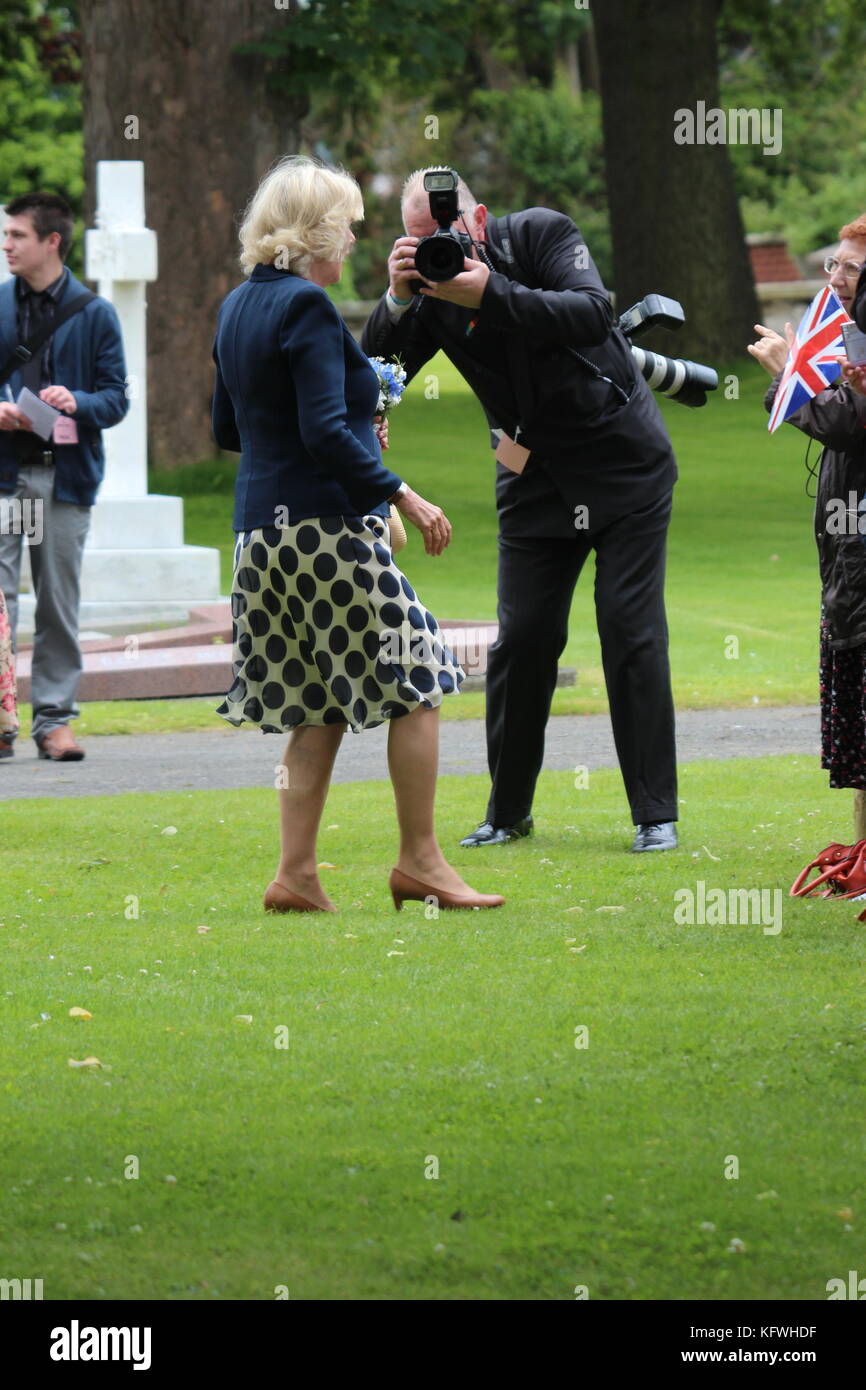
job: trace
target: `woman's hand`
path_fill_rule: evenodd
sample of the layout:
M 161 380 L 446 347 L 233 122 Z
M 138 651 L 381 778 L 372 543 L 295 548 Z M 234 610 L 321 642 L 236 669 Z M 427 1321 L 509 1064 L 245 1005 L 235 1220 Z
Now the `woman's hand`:
M 388 421 L 387 417 L 383 418 L 379 416 L 375 416 L 373 422 L 375 432 L 382 450 L 387 450 L 389 446 L 388 439 Z
M 840 358 L 836 360 L 840 363 L 842 376 L 851 389 L 858 394 L 866 396 L 866 363 L 852 363 L 846 358 Z
M 747 351 L 774 377 L 784 369 L 789 349 L 794 341 L 795 335 L 791 323 L 785 323 L 786 339 L 773 330 L 757 323 L 754 328 L 761 336 L 756 343 L 748 345 Z
M 451 525 L 441 508 L 430 503 L 410 488 L 401 495 L 395 504 L 402 516 L 422 533 L 426 552 L 431 555 L 440 555 L 450 542 L 452 533 Z

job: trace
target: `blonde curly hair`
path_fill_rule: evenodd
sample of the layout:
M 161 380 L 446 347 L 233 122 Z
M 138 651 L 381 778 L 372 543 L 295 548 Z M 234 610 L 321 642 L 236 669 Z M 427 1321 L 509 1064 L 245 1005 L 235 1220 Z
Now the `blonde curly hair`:
M 307 156 L 293 155 L 282 158 L 265 176 L 248 204 L 239 233 L 241 247 L 240 264 L 247 276 L 257 264 L 273 264 L 306 277 L 313 260 L 341 260 L 346 250 L 347 234 L 350 223 L 364 218 L 362 195 L 356 180 L 344 170 Z

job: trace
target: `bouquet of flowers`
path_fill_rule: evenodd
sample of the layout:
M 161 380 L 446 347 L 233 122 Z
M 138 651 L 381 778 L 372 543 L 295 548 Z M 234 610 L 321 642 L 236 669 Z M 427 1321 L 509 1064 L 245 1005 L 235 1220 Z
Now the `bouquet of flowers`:
M 382 419 L 386 419 L 391 409 L 399 404 L 404 391 L 407 374 L 399 359 L 387 361 L 381 357 L 370 357 L 368 361 L 376 373 L 379 384 L 379 397 L 376 415 Z

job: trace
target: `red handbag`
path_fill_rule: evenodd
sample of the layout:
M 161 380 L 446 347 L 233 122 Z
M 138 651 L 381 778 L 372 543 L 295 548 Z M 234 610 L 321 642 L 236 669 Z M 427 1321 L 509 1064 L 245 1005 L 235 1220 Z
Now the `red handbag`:
M 802 870 L 795 880 L 790 890 L 790 896 L 809 896 L 821 888 L 820 896 L 825 898 L 834 897 L 853 898 L 866 894 L 866 838 L 853 845 L 830 844 Z M 820 870 L 811 881 L 807 882 L 809 874 L 815 869 Z M 866 921 L 866 908 L 858 917 L 858 921 Z

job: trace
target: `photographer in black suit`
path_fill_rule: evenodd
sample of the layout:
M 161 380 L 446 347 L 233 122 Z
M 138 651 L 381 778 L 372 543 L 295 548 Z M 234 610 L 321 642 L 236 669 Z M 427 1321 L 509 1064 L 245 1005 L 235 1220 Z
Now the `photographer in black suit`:
M 591 550 L 596 550 L 596 613 L 615 742 L 636 831 L 633 850 L 664 850 L 676 846 L 677 795 L 674 725 L 663 592 L 666 536 L 676 471 L 670 440 L 652 394 L 634 364 L 629 343 L 615 326 L 612 306 L 579 230 L 567 216 L 538 207 L 497 219 L 458 181 L 459 214 L 451 226 L 466 252 L 462 271 L 446 281 L 419 280 L 415 248 L 437 227 L 421 169 L 404 186 L 402 205 L 406 235 L 396 239 L 389 261 L 389 288 L 365 326 L 361 345 L 369 355 L 400 356 L 410 379 L 441 348 L 473 389 L 485 412 L 497 448 L 496 495 L 499 517 L 498 638 L 491 650 L 487 678 L 487 744 L 492 786 L 485 821 L 461 842 L 466 847 L 505 842 L 531 833 L 533 792 L 543 760 L 544 737 L 575 584 Z

